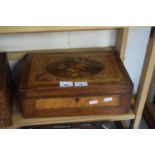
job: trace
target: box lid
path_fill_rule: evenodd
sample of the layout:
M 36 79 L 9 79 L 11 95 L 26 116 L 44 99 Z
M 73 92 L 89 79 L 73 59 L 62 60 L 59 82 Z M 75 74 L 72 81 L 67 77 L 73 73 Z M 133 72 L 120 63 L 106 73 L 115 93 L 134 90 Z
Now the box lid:
M 123 85 L 132 84 L 132 83 L 116 51 L 110 50 L 112 51 L 96 50 L 98 49 L 90 50 L 86 49 L 81 52 L 77 52 L 79 50 L 75 50 L 76 52 L 63 52 L 63 50 L 53 53 L 36 53 L 27 55 L 27 62 L 26 69 L 21 85 L 21 89 L 45 90 L 45 89 L 49 90 L 54 89 L 63 91 L 71 89 L 77 90 L 82 89 L 86 89 L 92 87 L 101 87 L 105 86 L 109 84 L 116 85 Z

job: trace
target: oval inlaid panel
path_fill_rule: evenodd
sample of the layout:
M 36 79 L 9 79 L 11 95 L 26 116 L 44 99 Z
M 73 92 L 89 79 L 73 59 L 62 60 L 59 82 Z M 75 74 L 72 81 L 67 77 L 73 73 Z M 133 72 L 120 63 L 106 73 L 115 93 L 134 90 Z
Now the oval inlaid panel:
M 47 68 L 48 72 L 57 76 L 62 77 L 70 77 L 75 78 L 82 77 L 86 77 L 90 76 L 95 75 L 102 71 L 104 68 L 103 64 L 97 61 L 92 60 L 84 58 L 76 57 L 65 57 L 65 58 L 52 63 L 47 66 Z

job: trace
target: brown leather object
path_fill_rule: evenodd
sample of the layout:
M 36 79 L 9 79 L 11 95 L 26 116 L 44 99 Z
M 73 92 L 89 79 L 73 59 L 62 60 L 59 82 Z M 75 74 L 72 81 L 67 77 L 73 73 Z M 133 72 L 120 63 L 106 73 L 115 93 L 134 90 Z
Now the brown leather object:
M 6 53 L 0 53 L 0 128 L 1 128 L 11 125 L 12 114 L 11 113 L 11 90 L 10 92 L 11 84 L 11 77 L 10 70 L 8 62 Z
M 85 49 L 81 50 L 75 49 L 68 52 L 64 52 L 61 50 L 58 52 L 51 51 L 51 53 L 40 53 L 28 54 L 26 60 L 26 67 L 20 87 L 19 91 L 20 95 L 21 105 L 22 111 L 25 117 L 40 117 L 69 116 L 86 115 L 109 114 L 119 114 L 128 113 L 130 108 L 130 104 L 132 96 L 133 86 L 132 82 L 127 72 L 116 51 L 104 51 L 100 49 Z M 70 85 L 66 86 L 64 82 L 71 82 L 71 87 Z M 82 82 L 82 85 L 76 85 L 76 82 Z M 60 82 L 63 84 L 60 87 Z

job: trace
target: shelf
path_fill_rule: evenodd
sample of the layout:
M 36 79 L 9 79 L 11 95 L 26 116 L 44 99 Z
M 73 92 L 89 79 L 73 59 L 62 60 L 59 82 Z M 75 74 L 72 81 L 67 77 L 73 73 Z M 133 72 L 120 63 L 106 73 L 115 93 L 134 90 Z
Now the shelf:
M 65 31 L 81 31 L 86 30 L 84 31 L 89 30 L 99 30 L 114 29 L 123 28 L 125 27 L 117 26 L 1 26 L 0 29 L 0 34 L 18 33 L 24 33 L 41 32 L 57 32 L 62 31 L 60 32 Z
M 136 118 L 135 117 L 135 115 L 132 109 L 129 110 L 131 111 L 127 114 L 123 114 L 107 115 L 101 115 L 83 116 L 65 117 L 59 117 L 41 118 L 37 118 L 27 119 L 23 118 L 23 117 L 17 106 L 14 107 L 13 116 L 13 124 L 8 128 L 19 128 L 25 126 L 35 125 L 50 124 L 68 123 L 82 122 L 95 121 L 99 121 L 103 120 L 114 121 L 128 120 Z

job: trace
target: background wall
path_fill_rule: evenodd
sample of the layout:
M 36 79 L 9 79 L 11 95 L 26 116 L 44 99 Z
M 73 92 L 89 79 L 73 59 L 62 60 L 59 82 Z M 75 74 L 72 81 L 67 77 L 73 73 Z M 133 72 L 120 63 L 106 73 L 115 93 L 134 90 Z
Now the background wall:
M 139 28 L 130 28 L 129 31 L 128 41 L 126 50 L 125 61 L 125 65 L 134 83 L 134 92 L 136 92 L 138 87 L 140 77 L 144 59 L 147 48 L 148 41 L 150 33 L 150 27 L 141 27 Z
M 14 34 L 0 35 L 0 52 L 7 51 L 11 52 L 12 51 L 21 51 L 32 50 L 49 49 L 70 48 L 91 47 L 100 47 L 115 46 L 116 32 L 115 30 L 104 30 L 102 31 L 92 31 L 70 32 L 60 32 L 48 33 L 38 33 L 18 34 Z M 135 89 L 134 87 L 134 92 L 138 91 L 137 90 L 139 80 L 143 62 L 147 46 L 150 31 L 150 27 L 133 27 L 129 29 L 129 34 L 126 53 L 125 58 L 125 65 L 134 83 Z M 10 62 L 10 66 L 13 67 L 17 62 L 17 60 L 11 60 Z

